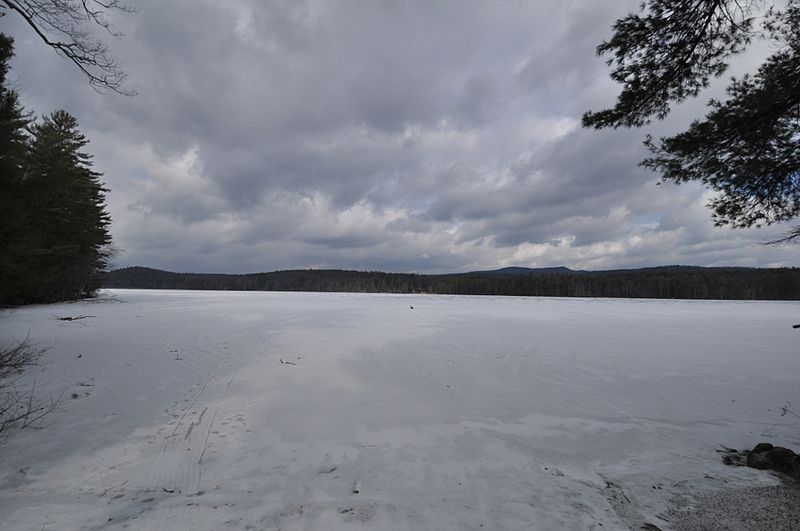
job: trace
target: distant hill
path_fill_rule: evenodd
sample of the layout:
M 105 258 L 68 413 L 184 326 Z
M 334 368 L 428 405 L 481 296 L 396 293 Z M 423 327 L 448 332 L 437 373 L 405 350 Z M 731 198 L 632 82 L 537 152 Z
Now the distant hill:
M 589 297 L 748 300 L 800 300 L 800 268 L 761 269 L 757 268 L 709 267 L 671 265 L 659 267 L 602 271 L 574 271 L 565 267 L 539 268 L 510 267 L 489 271 L 433 275 L 335 270 L 292 270 L 247 274 L 221 274 L 177 273 L 142 267 L 127 267 L 104 273 L 101 279 L 102 286 L 110 288 L 214 290 L 354 292 L 395 293 L 435 293 L 442 294 Z
M 539 275 L 546 274 L 555 274 L 576 273 L 575 271 L 563 266 L 558 267 L 538 268 L 516 267 L 507 267 L 495 270 L 481 271 L 476 271 L 458 274 L 459 275 L 490 276 L 510 276 L 535 274 Z

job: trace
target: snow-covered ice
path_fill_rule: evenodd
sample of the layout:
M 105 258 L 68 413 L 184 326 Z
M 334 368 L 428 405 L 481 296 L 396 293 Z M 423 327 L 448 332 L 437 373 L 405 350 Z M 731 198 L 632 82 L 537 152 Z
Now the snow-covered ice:
M 41 429 L 13 432 L 0 448 L 0 528 L 11 529 L 637 529 L 646 523 L 667 530 L 674 512 L 689 509 L 696 498 L 725 489 L 776 485 L 770 473 L 722 465 L 718 445 L 745 449 L 762 440 L 796 448 L 800 440 L 800 420 L 780 413 L 787 400 L 800 406 L 799 332 L 790 326 L 800 320 L 799 303 L 567 299 L 407 295 L 110 290 L 97 301 L 21 308 L 0 313 L 0 337 L 5 344 L 25 338 L 47 351 L 26 378 L 40 396 L 62 396 L 59 407 L 46 418 Z M 94 315 L 68 323 L 56 317 Z

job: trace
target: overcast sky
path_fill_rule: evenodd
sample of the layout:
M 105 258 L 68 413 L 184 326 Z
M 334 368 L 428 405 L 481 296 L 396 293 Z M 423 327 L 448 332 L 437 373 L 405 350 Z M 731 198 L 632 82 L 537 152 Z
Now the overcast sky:
M 514 1 L 269 1 L 139 1 L 140 12 L 114 18 L 124 37 L 107 41 L 129 75 L 128 86 L 139 93 L 134 97 L 95 93 L 76 69 L 44 45 L 10 13 L 0 20 L 0 30 L 15 36 L 17 54 L 10 77 L 28 110 L 41 114 L 63 107 L 77 117 L 107 188 L 117 266 L 140 265 L 179 271 L 240 273 L 295 268 L 324 268 L 424 272 L 445 272 L 515 266 L 599 269 L 678 264 L 713 266 L 800 266 L 800 246 L 764 246 L 759 243 L 781 236 L 787 226 L 745 231 L 714 227 L 708 208 L 709 192 L 696 185 L 657 185 L 658 176 L 636 165 L 647 153 L 641 142 L 646 133 L 669 134 L 684 129 L 710 96 L 722 94 L 723 82 L 649 129 L 596 131 L 580 128 L 580 114 L 612 105 L 618 90 L 593 48 L 610 34 L 611 23 L 638 5 L 638 0 Z M 756 50 L 736 62 L 730 73 L 742 72 L 759 63 L 765 50 Z

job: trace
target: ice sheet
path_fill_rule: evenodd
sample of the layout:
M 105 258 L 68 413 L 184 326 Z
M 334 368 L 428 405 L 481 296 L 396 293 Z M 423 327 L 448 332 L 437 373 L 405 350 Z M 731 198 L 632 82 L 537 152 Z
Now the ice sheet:
M 25 337 L 47 352 L 23 383 L 35 383 L 38 396 L 62 396 L 58 408 L 45 419 L 42 429 L 13 432 L 0 448 L 0 512 L 4 529 L 636 529 L 647 523 L 669 530 L 668 510 L 723 489 L 777 484 L 770 473 L 724 466 L 715 451 L 720 444 L 741 449 L 763 441 L 798 448 L 800 422 L 779 410 L 788 401 L 800 405 L 798 331 L 790 326 L 800 320 L 799 303 L 578 299 L 405 295 L 109 290 L 96 301 L 22 308 L 0 314 L 0 337 L 6 344 Z M 56 317 L 93 315 L 68 323 Z

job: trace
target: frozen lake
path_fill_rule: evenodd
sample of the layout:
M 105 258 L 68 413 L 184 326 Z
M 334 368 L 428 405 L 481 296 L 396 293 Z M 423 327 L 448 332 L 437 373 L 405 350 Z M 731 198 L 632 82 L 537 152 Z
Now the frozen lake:
M 0 313 L 0 336 L 5 344 L 26 337 L 47 352 L 26 379 L 40 396 L 61 396 L 59 407 L 45 419 L 43 429 L 15 432 L 0 448 L 0 513 L 4 529 L 636 529 L 647 523 L 665 529 L 703 493 L 778 483 L 769 473 L 723 465 L 715 451 L 721 444 L 741 449 L 765 441 L 796 448 L 800 442 L 800 420 L 780 413 L 787 400 L 800 407 L 800 332 L 790 326 L 800 321 L 800 303 L 570 299 L 408 295 L 110 290 L 98 301 L 23 308 Z M 57 317 L 91 315 L 68 323 Z

